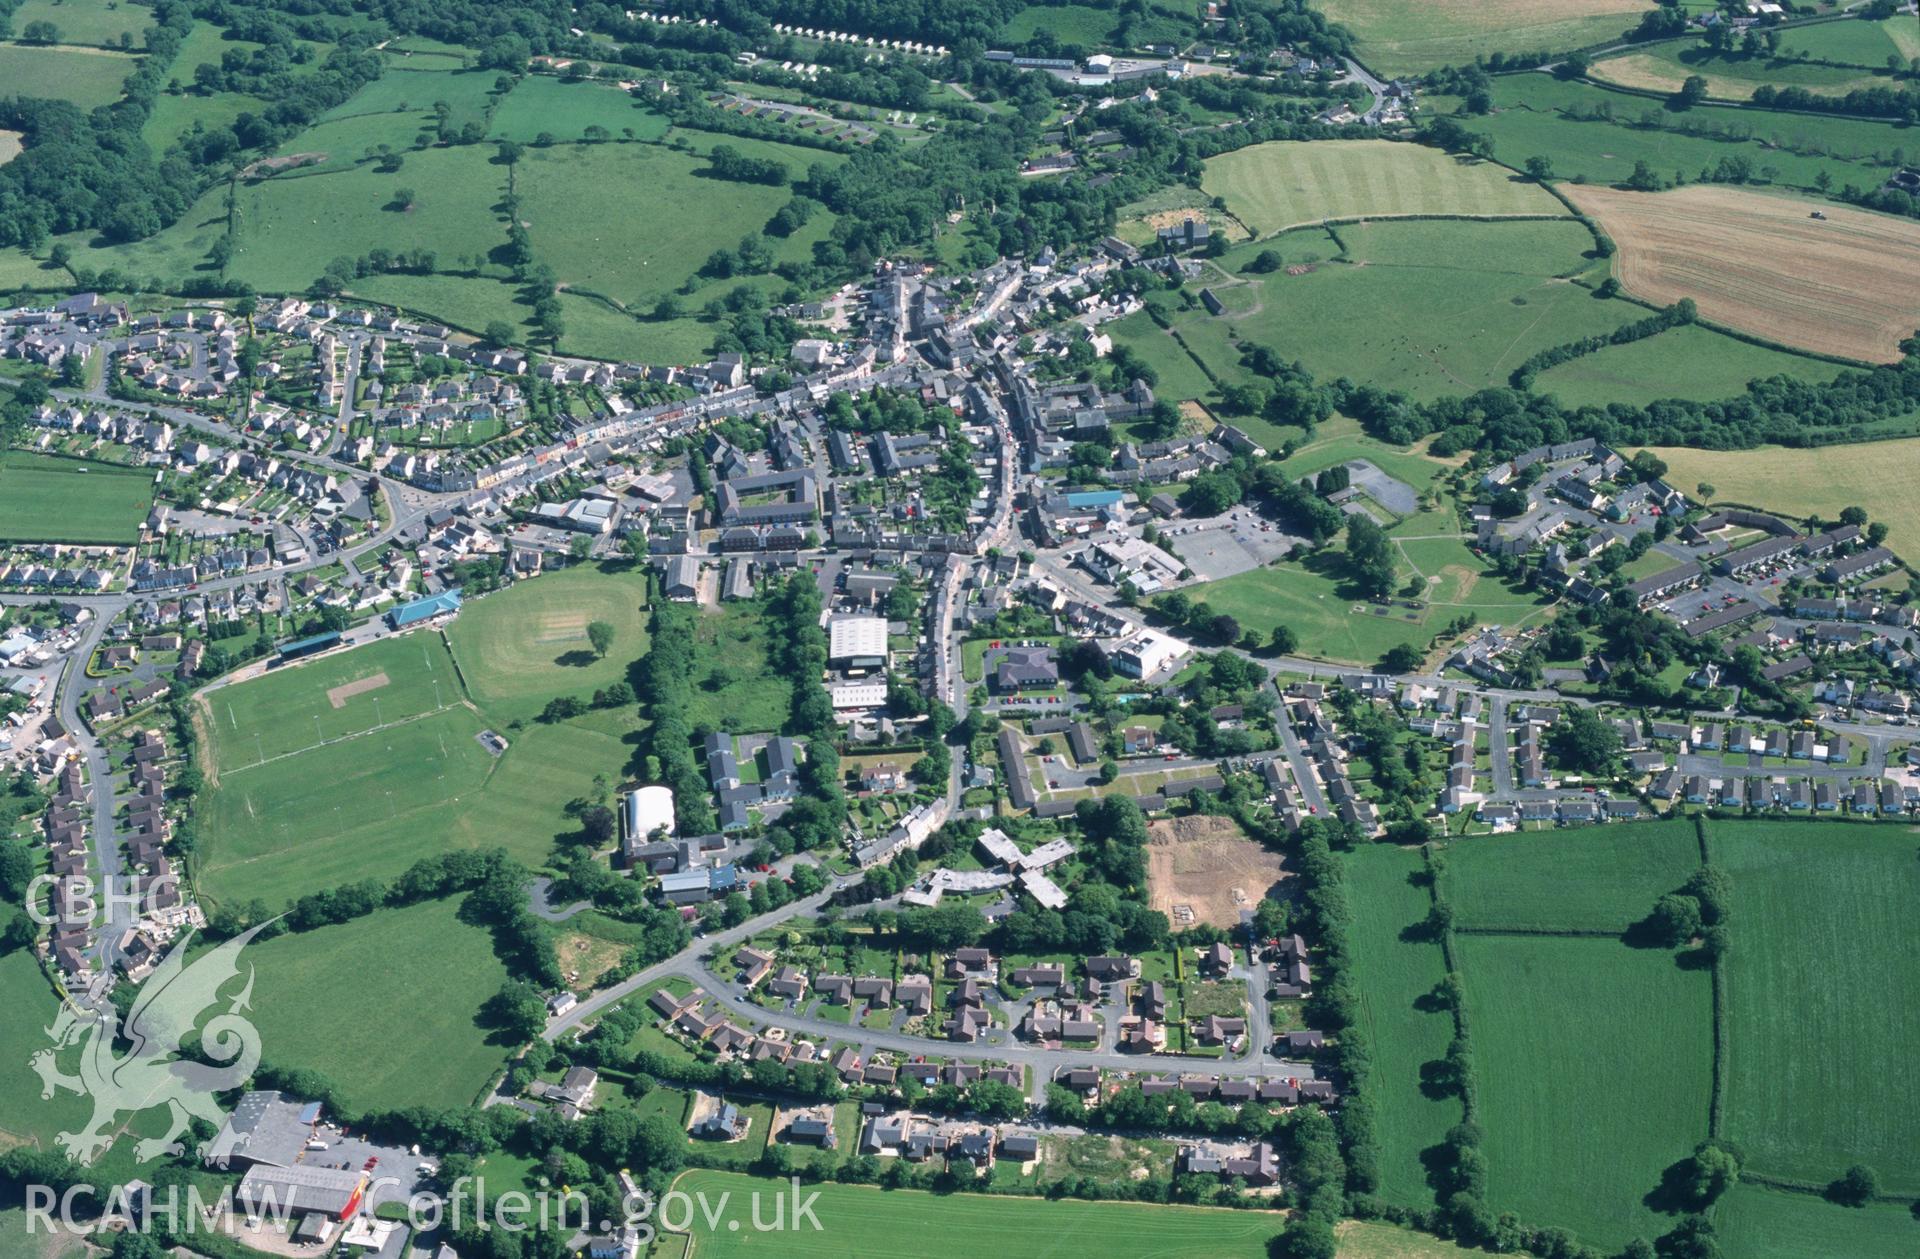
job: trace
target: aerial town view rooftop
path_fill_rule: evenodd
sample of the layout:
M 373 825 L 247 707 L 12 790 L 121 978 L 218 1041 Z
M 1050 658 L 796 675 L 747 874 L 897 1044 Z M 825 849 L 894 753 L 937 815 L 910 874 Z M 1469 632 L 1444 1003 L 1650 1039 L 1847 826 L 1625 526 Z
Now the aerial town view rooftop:
M 0 1259 L 948 1259 L 957 1253 L 1157 1259 L 1913 1259 L 1920 1238 L 1920 12 L 1899 0 L 674 0 L 652 8 L 528 0 L 0 0 Z

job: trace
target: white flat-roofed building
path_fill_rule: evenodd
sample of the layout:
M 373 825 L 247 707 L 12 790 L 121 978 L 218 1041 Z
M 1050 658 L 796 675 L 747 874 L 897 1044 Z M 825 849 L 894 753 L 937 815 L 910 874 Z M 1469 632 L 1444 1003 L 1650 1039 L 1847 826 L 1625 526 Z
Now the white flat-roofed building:
M 883 667 L 887 659 L 888 642 L 887 621 L 879 617 L 847 617 L 830 622 L 828 627 L 830 663 L 858 669 Z

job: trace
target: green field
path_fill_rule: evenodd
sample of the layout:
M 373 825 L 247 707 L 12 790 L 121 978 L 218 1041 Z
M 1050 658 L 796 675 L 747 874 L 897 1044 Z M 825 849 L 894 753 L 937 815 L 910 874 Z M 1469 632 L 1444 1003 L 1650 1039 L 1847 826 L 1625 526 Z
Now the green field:
M 695 679 L 694 700 L 687 718 L 696 728 L 702 725 L 738 732 L 778 730 L 784 723 L 791 703 L 791 681 L 769 671 L 767 661 L 768 620 L 763 599 L 725 604 L 720 610 L 702 609 L 695 620 L 696 666 L 702 675 Z
M 45 47 L 0 43 L 0 80 L 8 94 L 69 101 L 85 110 L 118 100 L 124 80 L 134 69 L 135 59 L 127 54 L 83 47 Z
M 1560 179 L 1582 177 L 1593 182 L 1617 182 L 1627 179 L 1640 159 L 1665 176 L 1678 169 L 1692 178 L 1726 158 L 1744 158 L 1759 178 L 1810 190 L 1824 171 L 1836 188 L 1852 183 L 1861 187 L 1875 187 L 1890 174 L 1896 153 L 1911 148 L 1907 133 L 1894 125 L 1838 116 L 1797 115 L 1724 106 L 1698 106 L 1678 116 L 1664 111 L 1656 101 L 1591 84 L 1562 82 L 1543 73 L 1500 76 L 1493 81 L 1494 115 L 1461 119 L 1465 125 L 1492 138 L 1499 159 L 1518 164 L 1535 155 L 1549 156 Z
M 470 685 L 473 698 L 493 717 L 507 721 L 530 718 L 555 694 L 583 694 L 626 679 L 632 666 L 645 652 L 647 640 L 646 578 L 640 569 L 610 574 L 585 566 L 543 576 L 538 582 L 522 584 L 467 602 L 446 635 Z M 616 637 L 606 659 L 594 657 L 585 628 L 597 620 L 613 625 Z
M 1823 1186 L 1857 1161 L 1875 1168 L 1888 1192 L 1920 1193 L 1920 1095 L 1911 1066 L 1912 1049 L 1920 1042 L 1920 943 L 1910 912 L 1920 894 L 1920 850 L 1908 828 L 1848 827 L 1772 822 L 1762 826 L 1710 827 L 1712 861 L 1733 876 L 1734 945 L 1724 968 L 1730 1029 L 1726 1085 L 1726 1134 L 1744 1146 L 1752 1169 Z M 1834 1098 L 1835 1105 L 1806 1106 L 1808 1098 Z M 1818 1030 L 1817 1046 L 1800 1033 Z
M 11 26 L 16 35 L 32 22 L 47 21 L 57 26 L 60 43 L 119 47 L 122 35 L 129 37 L 136 48 L 141 45 L 143 34 L 152 24 L 151 10 L 128 0 L 24 0 L 11 14 Z
M 51 1046 L 45 1030 L 53 1024 L 60 1005 L 52 985 L 31 953 L 20 950 L 0 957 L 0 1001 L 9 1014 L 0 1024 L 0 1147 L 31 1143 L 50 1149 L 58 1131 L 79 1129 L 92 1109 L 86 1100 L 64 1092 L 49 1100 L 42 1100 L 40 1078 L 28 1065 L 33 1054 Z
M 1348 27 L 1358 39 L 1358 55 L 1377 75 L 1395 75 L 1466 63 L 1495 52 L 1567 51 L 1617 38 L 1635 25 L 1649 6 L 1641 0 L 1434 0 L 1411 6 L 1395 0 L 1326 0 L 1319 8 L 1332 20 Z
M 276 669 L 260 679 L 205 692 L 199 697 L 213 738 L 215 770 L 225 775 L 383 726 L 389 726 L 457 705 L 463 694 L 444 640 L 435 632 L 418 632 L 386 639 L 358 649 Z
M 120 465 L 48 456 L 22 451 L 0 451 L 0 541 L 134 544 L 154 501 L 152 473 Z
M 343 1101 L 356 1108 L 457 1107 L 471 1104 L 504 1059 L 505 1050 L 486 1044 L 486 1033 L 475 1021 L 481 1006 L 507 978 L 487 932 L 457 919 L 458 900 L 451 899 L 380 912 L 353 922 L 280 937 L 250 946 L 244 958 L 256 968 L 251 1017 L 259 1032 L 265 1061 L 319 1071 L 338 1084 Z
M 320 123 L 369 114 L 398 114 L 431 113 L 439 103 L 449 106 L 449 118 L 455 126 L 464 126 L 467 122 L 484 120 L 493 104 L 492 94 L 497 75 L 490 71 L 437 68 L 417 69 L 396 66 L 355 93 L 351 98 L 319 117 Z
M 1553 395 L 1566 406 L 1621 404 L 1643 406 L 1671 398 L 1712 401 L 1743 396 L 1748 381 L 1780 375 L 1813 383 L 1829 382 L 1844 369 L 1835 364 L 1750 344 L 1696 325 L 1686 325 L 1627 345 L 1613 346 L 1549 369 L 1536 378 L 1535 392 Z
M 1672 1225 L 1642 1204 L 1642 1197 L 1660 1186 L 1664 1170 L 1706 1137 L 1712 1061 L 1710 975 L 1703 969 L 1680 969 L 1669 951 L 1632 949 L 1616 941 L 1578 938 L 1460 935 L 1455 946 L 1471 1020 L 1481 1126 L 1488 1166 L 1488 1203 L 1495 1211 L 1514 1210 L 1524 1220 L 1569 1228 L 1587 1242 L 1614 1250 L 1636 1235 L 1652 1238 Z
M 1407 1207 L 1430 1206 L 1435 1196 L 1421 1154 L 1442 1142 L 1448 1129 L 1462 1118 L 1461 1102 L 1451 1096 L 1433 1096 L 1423 1084 L 1422 1067 L 1444 1058 L 1454 1030 L 1451 1014 L 1425 1001 L 1446 975 L 1445 959 L 1436 941 L 1402 934 L 1425 920 L 1432 902 L 1426 887 L 1411 880 L 1424 875 L 1425 865 L 1417 851 L 1378 844 L 1355 852 L 1347 860 L 1347 891 L 1356 911 L 1350 937 L 1353 988 L 1359 997 L 1361 1026 L 1367 1031 L 1373 1062 L 1373 1090 L 1380 1155 L 1380 1198 Z
M 523 863 L 542 864 L 556 836 L 576 828 L 565 812 L 566 803 L 591 791 L 596 774 L 615 781 L 629 773 L 637 715 L 631 706 L 597 711 L 566 722 L 507 728 L 560 693 L 585 696 L 619 676 L 645 639 L 628 619 L 610 662 L 561 665 L 556 643 L 534 642 L 547 633 L 571 633 L 566 606 L 616 616 L 619 581 L 605 578 L 589 599 L 576 579 L 551 620 L 529 611 L 540 597 L 530 590 L 490 613 L 480 599 L 481 629 L 467 634 L 460 661 L 464 677 L 501 708 L 476 707 L 438 634 L 414 632 L 204 694 L 202 719 L 215 769 L 194 873 L 199 890 L 213 900 L 262 898 L 272 906 L 305 892 L 369 877 L 391 877 L 422 857 L 453 848 L 504 848 Z M 495 759 L 475 739 L 488 726 L 508 735 L 510 748 Z M 384 684 L 332 702 L 329 691 L 385 676 Z M 529 650 L 528 678 L 517 677 L 514 644 Z
M 1675 890 L 1701 865 L 1698 841 L 1691 820 L 1581 828 L 1553 834 L 1519 832 L 1466 838 L 1448 846 L 1442 886 L 1462 928 L 1493 930 L 1565 929 L 1618 932 L 1647 916 L 1659 896 Z
M 1733 1189 L 1714 1207 L 1713 1218 L 1725 1255 L 1742 1259 L 1829 1259 L 1843 1255 L 1850 1259 L 1910 1259 L 1920 1247 L 1920 1224 L 1911 1210 L 1903 1204 L 1877 1204 L 1861 1209 L 1830 1204 L 1813 1195 L 1783 1192 L 1743 1183 Z
M 493 115 L 489 138 L 531 142 L 544 133 L 561 142 L 582 140 L 587 126 L 602 126 L 617 140 L 630 129 L 638 139 L 658 139 L 666 133 L 667 119 L 645 107 L 617 87 L 588 81 L 573 83 L 549 76 L 535 75 L 522 79 L 500 104 Z
M 744 236 L 759 236 L 765 223 L 792 195 L 788 189 L 710 179 L 703 158 L 658 145 L 611 144 L 530 149 L 517 170 L 523 211 L 538 259 L 553 268 L 564 285 L 604 295 L 642 314 L 700 269 L 714 250 L 735 248 Z M 776 262 L 811 257 L 811 246 L 831 229 L 833 215 L 821 211 L 789 238 L 766 237 Z M 776 277 L 722 279 L 680 300 L 690 310 L 742 283 L 780 284 Z M 808 160 L 828 156 L 766 144 L 764 155 L 782 158 L 795 173 L 803 173 Z M 633 231 L 634 215 L 643 213 L 648 230 Z M 753 142 L 740 140 L 735 146 L 746 152 Z
M 1224 197 L 1229 211 L 1259 237 L 1322 220 L 1395 215 L 1564 215 L 1565 208 L 1539 187 L 1499 165 L 1451 155 L 1426 146 L 1369 140 L 1269 143 L 1223 153 L 1208 160 L 1201 188 L 1210 196 Z
M 1877 21 L 1857 20 L 1817 24 L 1782 32 L 1779 52 L 1786 56 L 1805 55 L 1809 58 L 1881 69 L 1891 55 L 1907 60 L 1920 55 L 1920 28 L 1908 14 Z
M 1322 381 L 1347 376 L 1424 400 L 1507 384 L 1511 372 L 1532 353 L 1589 335 L 1604 334 L 1645 314 L 1625 301 L 1602 300 L 1563 277 L 1587 269 L 1592 237 L 1576 223 L 1564 222 L 1411 221 L 1337 229 L 1352 251 L 1349 261 L 1328 261 L 1338 248 L 1321 229 L 1296 232 L 1263 244 L 1239 246 L 1220 261 L 1231 269 L 1244 268 L 1263 248 L 1274 248 L 1290 263 L 1313 256 L 1323 259 L 1306 274 L 1288 275 L 1284 270 L 1261 276 L 1250 299 L 1231 286 L 1221 296 L 1235 295 L 1227 314 L 1214 318 L 1199 306 L 1167 313 L 1186 345 L 1222 383 L 1253 380 L 1240 361 L 1245 345 L 1265 345 L 1298 359 Z M 1152 362 L 1169 351 L 1165 335 L 1146 323 L 1135 325 Z M 1127 328 L 1115 328 L 1116 340 L 1127 339 Z
M 1107 1259 L 1254 1259 L 1265 1254 L 1267 1240 L 1281 1229 L 1282 1220 L 1272 1213 L 963 1194 L 933 1194 L 831 1184 L 807 1187 L 806 1195 L 819 1194 L 813 1212 L 821 1227 L 756 1234 L 748 1203 L 756 1192 L 762 1195 L 761 1220 L 773 1219 L 773 1195 L 792 1193 L 786 1183 L 726 1172 L 690 1171 L 676 1180 L 674 1190 L 696 1202 L 701 1194 L 723 1222 L 709 1227 L 696 1204 L 663 1203 L 664 1218 L 676 1224 L 691 1210 L 695 1254 L 707 1259 L 757 1255 L 769 1249 L 787 1259 L 945 1259 L 958 1237 L 983 1251 L 1051 1256 L 1078 1253 L 1094 1237 Z M 728 1230 L 726 1220 L 737 1221 L 737 1230 Z M 1052 1239 L 1036 1246 L 1035 1237 Z

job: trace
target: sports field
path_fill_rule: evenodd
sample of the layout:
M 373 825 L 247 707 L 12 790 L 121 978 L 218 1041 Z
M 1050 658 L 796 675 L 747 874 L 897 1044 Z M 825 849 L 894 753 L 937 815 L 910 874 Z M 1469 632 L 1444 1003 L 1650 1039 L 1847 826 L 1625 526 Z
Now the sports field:
M 647 640 L 646 579 L 640 570 L 606 573 L 584 566 L 542 576 L 537 582 L 519 584 L 468 602 L 446 635 L 466 674 L 473 698 L 497 719 L 531 718 L 554 694 L 584 694 L 627 679 L 632 665 L 645 653 Z M 586 631 L 591 622 L 605 622 L 614 628 L 613 645 L 605 659 L 594 656 Z
M 458 704 L 464 698 L 450 657 L 439 633 L 418 632 L 382 640 L 364 647 L 274 669 L 259 679 L 203 692 L 198 698 L 213 740 L 216 770 L 221 776 L 383 727 L 392 727 Z
M 1795 87 L 1820 95 L 1843 96 L 1852 91 L 1893 86 L 1893 79 L 1860 69 L 1806 64 L 1789 59 L 1709 54 L 1703 46 L 1663 45 L 1653 50 L 1608 58 L 1595 63 L 1590 73 L 1597 80 L 1625 87 L 1664 92 L 1678 91 L 1688 77 L 1698 76 L 1704 80 L 1709 97 L 1738 101 L 1749 100 L 1758 86 Z
M 1857 1161 L 1875 1167 L 1887 1192 L 1920 1193 L 1920 1086 L 1912 1069 L 1913 1046 L 1920 1045 L 1920 943 L 1910 913 L 1920 898 L 1920 849 L 1910 828 L 1828 826 L 1777 822 L 1759 826 L 1709 826 L 1712 861 L 1733 876 L 1734 946 L 1724 969 L 1730 1025 L 1726 1094 L 1726 1134 L 1745 1148 L 1751 1168 L 1823 1186 Z M 1835 1099 L 1835 1105 L 1806 1106 L 1815 1097 Z
M 10 95 L 69 101 L 84 110 L 111 103 L 120 97 L 122 85 L 135 66 L 135 59 L 128 54 L 91 47 L 45 47 L 0 42 L 0 83 Z
M 255 967 L 251 1016 L 267 1063 L 318 1070 L 338 1085 L 344 1102 L 356 1108 L 459 1107 L 471 1104 L 504 1058 L 505 1049 L 490 1046 L 476 1020 L 481 1007 L 507 979 L 486 930 L 459 921 L 457 898 L 388 910 L 351 922 L 250 945 L 244 959 Z
M 1920 223 L 1736 187 L 1696 185 L 1656 194 L 1569 184 L 1562 191 L 1600 222 L 1619 247 L 1618 276 L 1628 292 L 1661 305 L 1692 297 L 1704 318 L 1798 348 L 1876 362 L 1897 361 L 1897 344 L 1920 326 Z M 1825 219 L 1809 217 L 1819 207 Z
M 153 475 L 148 471 L 94 461 L 62 458 L 23 451 L 0 452 L 0 540 L 24 542 L 58 542 L 126 545 L 136 542 L 153 502 Z
M 1439 214 L 1491 216 L 1564 214 L 1564 207 L 1537 186 L 1492 163 L 1454 156 L 1430 147 L 1373 140 L 1303 142 L 1273 141 L 1209 158 L 1202 183 L 1204 193 L 1225 198 L 1229 211 L 1259 237 L 1327 219 Z
M 1583 1240 L 1612 1252 L 1636 1235 L 1650 1238 L 1666 1231 L 1672 1222 L 1643 1206 L 1642 1197 L 1660 1186 L 1663 1172 L 1707 1136 L 1712 1061 L 1710 976 L 1706 970 L 1679 968 L 1671 951 L 1634 949 L 1613 940 L 1542 936 L 1467 935 L 1456 937 L 1455 955 L 1464 977 L 1488 1170 L 1488 1203 L 1495 1211 L 1514 1210 L 1524 1220 L 1569 1228 Z
M 1766 506 L 1790 506 L 1793 511 L 1835 519 L 1846 506 L 1858 504 L 1889 526 L 1888 545 L 1904 557 L 1920 558 L 1920 501 L 1912 488 L 1920 482 L 1920 438 L 1803 450 L 1769 447 L 1729 453 L 1677 447 L 1660 447 L 1655 452 L 1668 462 L 1670 483 L 1690 491 L 1702 481 L 1713 484 L 1718 500 Z
M 1522 832 L 1466 838 L 1448 846 L 1442 886 L 1462 928 L 1488 930 L 1568 929 L 1619 932 L 1646 916 L 1659 896 L 1677 889 L 1701 864 L 1696 832 L 1690 820 L 1578 828 L 1552 836 Z
M 1087 1238 L 1099 1238 L 1101 1253 L 1111 1259 L 1253 1259 L 1266 1254 L 1266 1242 L 1283 1227 L 1282 1217 L 1267 1212 L 959 1194 L 944 1195 L 833 1184 L 805 1187 L 804 1196 L 818 1195 L 812 1213 L 821 1227 L 756 1234 L 750 1203 L 758 1193 L 762 1223 L 772 1221 L 775 1195 L 792 1196 L 787 1182 L 703 1169 L 683 1174 L 673 1188 L 691 1201 L 663 1200 L 660 1218 L 677 1225 L 692 1215 L 693 1254 L 708 1259 L 775 1253 L 789 1259 L 945 1259 L 957 1237 L 985 1253 L 1063 1256 L 1082 1252 Z M 698 1204 L 701 1195 L 720 1223 L 710 1226 Z
M 1830 381 L 1844 369 L 1833 363 L 1759 346 L 1695 325 L 1686 325 L 1626 345 L 1612 346 L 1546 370 L 1536 378 L 1535 391 L 1554 395 L 1566 406 L 1621 404 L 1642 405 L 1673 398 L 1713 401 L 1744 395 L 1748 381 L 1781 375 L 1818 384 Z
M 1358 38 L 1360 56 L 1376 74 L 1395 75 L 1466 63 L 1491 52 L 1566 51 L 1613 39 L 1635 25 L 1650 5 L 1636 0 L 1430 0 L 1414 6 L 1399 0 L 1327 0 L 1321 7 L 1329 19 L 1347 26 Z
M 1429 1207 L 1435 1198 L 1421 1154 L 1442 1142 L 1448 1129 L 1463 1117 L 1459 1099 L 1433 1093 L 1423 1084 L 1423 1067 L 1444 1058 L 1454 1030 L 1451 1014 L 1426 1000 L 1447 974 L 1442 948 L 1430 938 L 1407 932 L 1423 922 L 1432 906 L 1428 889 L 1415 881 L 1426 869 L 1418 851 L 1374 844 L 1347 857 L 1347 892 L 1356 910 L 1350 934 L 1353 990 L 1359 998 L 1359 1023 L 1367 1032 L 1374 1067 L 1373 1082 L 1381 1182 L 1377 1193 L 1383 1200 L 1409 1207 Z

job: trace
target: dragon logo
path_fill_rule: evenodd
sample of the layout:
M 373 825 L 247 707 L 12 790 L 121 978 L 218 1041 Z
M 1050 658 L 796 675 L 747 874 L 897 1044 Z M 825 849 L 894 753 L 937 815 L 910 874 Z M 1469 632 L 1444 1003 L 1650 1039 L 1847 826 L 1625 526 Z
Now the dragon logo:
M 134 1149 L 139 1162 L 185 1152 L 178 1139 L 194 1118 L 221 1128 L 226 1118 L 214 1099 L 218 1093 L 238 1088 L 250 1077 L 260 1061 L 259 1032 L 240 1012 L 248 1010 L 253 986 L 253 967 L 247 966 L 245 987 L 200 1028 L 201 1015 L 221 1003 L 220 989 L 241 973 L 238 955 L 267 922 L 225 942 L 188 965 L 185 957 L 188 934 L 183 934 L 144 983 L 122 1026 L 114 1008 L 83 1012 L 64 1006 L 47 1033 L 55 1046 L 33 1054 L 30 1064 L 43 1080 L 43 1100 L 63 1089 L 93 1099 L 92 1119 L 82 1132 L 60 1132 L 57 1142 L 74 1161 L 89 1165 L 112 1145 L 122 1118 L 164 1105 L 171 1113 L 165 1135 L 139 1141 Z M 80 1045 L 78 1074 L 67 1074 L 55 1061 L 60 1051 Z M 199 1154 L 224 1166 L 225 1159 L 216 1139 L 200 1147 Z M 183 1057 L 183 1049 L 197 1026 L 200 1040 L 194 1057 Z M 132 1047 L 125 1055 L 114 1052 L 121 1041 Z

